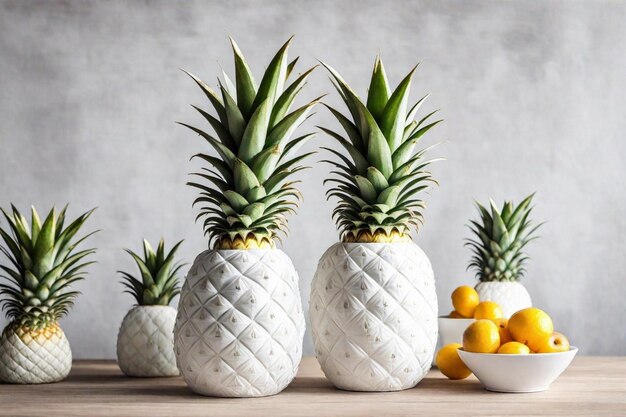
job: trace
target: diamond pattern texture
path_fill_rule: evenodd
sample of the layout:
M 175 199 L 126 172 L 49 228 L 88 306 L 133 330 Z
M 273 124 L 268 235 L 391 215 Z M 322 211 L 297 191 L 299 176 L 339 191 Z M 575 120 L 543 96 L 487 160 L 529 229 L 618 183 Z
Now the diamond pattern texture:
M 532 300 L 526 288 L 520 282 L 497 282 L 479 282 L 475 287 L 481 301 L 493 301 L 500 305 L 503 311 L 503 315 L 506 319 L 519 310 L 532 306 Z
M 317 270 L 312 282 L 310 306 L 312 333 L 317 357 L 327 378 L 340 389 L 360 391 L 392 391 L 412 388 L 424 377 L 431 366 L 437 339 L 437 303 L 433 271 L 430 262 L 422 250 L 413 243 L 337 243 L 328 249 L 319 262 Z
M 150 377 L 175 376 L 179 375 L 174 352 L 173 332 L 176 318 L 176 310 L 168 306 L 136 306 L 129 311 L 124 318 L 118 334 L 117 345 L 117 357 L 120 368 L 126 375 L 140 377 Z
M 0 340 L 0 380 L 10 383 L 21 384 L 37 384 L 61 381 L 69 374 L 72 362 L 72 355 L 69 343 L 63 331 L 59 328 L 49 339 L 42 336 L 34 338 L 27 337 L 21 338 L 13 331 L 4 331 Z
M 175 330 L 175 350 L 179 368 L 186 382 L 194 392 L 204 395 L 226 397 L 252 397 L 272 395 L 282 391 L 295 377 L 301 358 L 305 323 L 300 298 L 297 273 L 288 257 L 281 250 L 208 250 L 197 257 L 184 283 L 181 294 Z

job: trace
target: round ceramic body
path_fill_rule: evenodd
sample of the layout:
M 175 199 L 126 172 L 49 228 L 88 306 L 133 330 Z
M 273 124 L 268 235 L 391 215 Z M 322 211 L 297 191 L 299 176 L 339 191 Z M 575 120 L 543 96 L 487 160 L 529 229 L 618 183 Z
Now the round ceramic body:
M 327 378 L 338 388 L 357 391 L 393 391 L 407 389 L 416 385 L 430 369 L 437 341 L 437 302 L 433 272 L 430 262 L 422 250 L 412 243 L 338 243 L 329 248 L 320 259 L 311 287 L 310 311 L 312 334 L 317 358 Z
M 173 332 L 176 316 L 176 310 L 168 306 L 136 306 L 129 311 L 124 318 L 118 333 L 117 346 L 117 356 L 120 369 L 128 376 L 145 377 L 179 376 L 174 353 Z
M 15 329 L 8 326 L 4 331 L 0 339 L 0 380 L 8 383 L 23 384 L 37 384 L 61 381 L 70 373 L 72 361 L 72 355 L 69 343 L 62 329 L 56 323 L 39 331 L 30 332 L 19 328 Z
M 175 330 L 175 350 L 179 368 L 186 382 L 193 391 L 202 395 L 225 397 L 256 397 L 276 394 L 283 390 L 295 377 L 301 358 L 305 323 L 300 298 L 297 273 L 287 255 L 278 249 L 256 250 L 207 250 L 197 257 L 186 279 L 181 292 Z
M 493 301 L 500 305 L 502 309 L 504 318 L 508 318 L 516 312 L 522 309 L 527 308 L 532 306 L 531 298 L 525 287 L 520 283 L 516 281 L 505 281 L 501 282 L 495 281 L 490 282 L 480 282 L 474 287 L 478 293 L 480 301 Z

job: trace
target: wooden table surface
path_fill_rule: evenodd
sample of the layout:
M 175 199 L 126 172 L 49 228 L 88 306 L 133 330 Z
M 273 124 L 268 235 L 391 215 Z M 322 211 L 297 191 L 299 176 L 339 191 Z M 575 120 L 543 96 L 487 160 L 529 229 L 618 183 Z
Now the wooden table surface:
M 356 393 L 336 390 L 324 377 L 315 359 L 309 356 L 303 359 L 298 376 L 286 390 L 276 396 L 252 399 L 231 399 L 200 397 L 192 393 L 180 377 L 142 379 L 125 377 L 113 361 L 76 361 L 70 375 L 65 381 L 54 384 L 27 386 L 0 384 L 0 416 L 139 416 L 143 417 L 164 416 L 273 416 L 360 416 L 473 416 L 542 416 L 546 415 L 561 416 L 626 416 L 626 357 L 577 357 L 569 368 L 552 386 L 548 392 L 528 394 L 499 394 L 485 391 L 473 376 L 463 381 L 449 381 L 435 369 L 414 389 L 391 393 Z

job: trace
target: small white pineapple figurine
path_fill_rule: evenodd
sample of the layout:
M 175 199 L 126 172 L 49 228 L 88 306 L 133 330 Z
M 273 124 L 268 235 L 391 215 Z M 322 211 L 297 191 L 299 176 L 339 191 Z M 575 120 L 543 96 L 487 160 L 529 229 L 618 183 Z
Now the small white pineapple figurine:
M 525 271 L 524 265 L 528 258 L 522 249 L 535 238 L 534 233 L 542 224 L 534 225 L 529 217 L 532 209 L 531 205 L 533 193 L 516 206 L 511 202 L 505 202 L 500 211 L 492 200 L 489 210 L 476 201 L 480 216 L 480 221 L 471 221 L 470 228 L 475 235 L 474 239 L 468 239 L 467 245 L 471 247 L 473 255 L 468 268 L 474 268 L 479 282 L 475 287 L 481 301 L 494 301 L 502 307 L 504 317 L 508 318 L 517 311 L 532 306 L 531 298 L 527 290 L 519 281 Z
M 197 174 L 200 181 L 188 184 L 200 190 L 196 203 L 202 205 L 201 213 L 211 249 L 199 254 L 183 284 L 175 330 L 175 348 L 179 369 L 189 387 L 198 394 L 225 397 L 256 397 L 276 394 L 284 389 L 295 377 L 301 358 L 305 323 L 301 305 L 297 272 L 286 254 L 274 246 L 279 232 L 287 230 L 287 214 L 294 212 L 300 193 L 294 185 L 293 174 L 304 168 L 298 164 L 311 153 L 298 154 L 298 148 L 314 135 L 310 134 L 291 139 L 292 134 L 308 117 L 317 99 L 293 110 L 289 110 L 312 70 L 308 70 L 288 82 L 297 59 L 290 62 L 287 57 L 288 40 L 273 57 L 258 86 L 237 44 L 231 42 L 235 58 L 235 85 L 225 75 L 219 86 L 220 94 L 196 77 L 190 74 L 211 102 L 217 117 L 196 108 L 215 131 L 215 137 L 195 127 L 185 125 L 200 135 L 215 154 L 201 153 L 196 156 L 212 166 Z
M 435 182 L 426 168 L 431 161 L 423 159 L 425 150 L 416 150 L 416 145 L 422 136 L 442 120 L 429 121 L 434 112 L 414 121 L 416 113 L 426 97 L 422 98 L 413 107 L 408 106 L 410 85 L 414 69 L 405 77 L 394 91 L 390 90 L 382 62 L 378 57 L 375 63 L 366 104 L 359 98 L 336 71 L 327 67 L 338 90 L 350 113 L 349 118 L 332 108 L 328 107 L 345 131 L 344 136 L 326 128 L 321 128 L 344 149 L 344 153 L 328 148 L 340 161 L 331 163 L 336 169 L 327 181 L 336 184 L 327 194 L 340 200 L 333 213 L 343 241 L 330 247 L 321 258 L 311 285 L 310 311 L 312 332 L 317 358 L 327 378 L 338 388 L 359 391 L 391 391 L 407 389 L 416 385 L 430 369 L 437 339 L 437 303 L 433 270 L 427 256 L 411 239 L 411 229 L 421 225 L 424 203 L 416 196 Z
M 175 260 L 176 252 L 183 241 L 178 242 L 168 253 L 165 249 L 165 242 L 161 238 L 156 253 L 146 239 L 143 243 L 143 258 L 126 248 L 138 266 L 139 278 L 119 270 L 123 277 L 122 284 L 126 287 L 125 291 L 133 296 L 137 303 L 125 316 L 119 330 L 117 342 L 117 357 L 120 368 L 127 376 L 142 377 L 179 376 L 174 353 L 173 333 L 176 316 L 176 310 L 168 304 L 180 293 L 178 274 L 183 265 Z
M 77 250 L 77 246 L 92 234 L 76 239 L 77 233 L 94 210 L 83 214 L 70 223 L 66 225 L 66 207 L 57 215 L 53 207 L 42 223 L 36 210 L 32 208 L 30 225 L 13 205 L 11 213 L 0 208 L 9 227 L 5 229 L 0 228 L 0 233 L 3 243 L 0 250 L 6 257 L 6 261 L 0 264 L 1 274 L 0 299 L 9 321 L 0 338 L 0 380 L 8 383 L 25 384 L 37 384 L 61 381 L 70 373 L 72 361 L 72 355 L 69 343 L 58 321 L 69 313 L 78 292 L 70 290 L 71 285 L 85 277 L 84 267 L 94 262 L 86 262 L 86 257 L 94 253 L 94 249 Z

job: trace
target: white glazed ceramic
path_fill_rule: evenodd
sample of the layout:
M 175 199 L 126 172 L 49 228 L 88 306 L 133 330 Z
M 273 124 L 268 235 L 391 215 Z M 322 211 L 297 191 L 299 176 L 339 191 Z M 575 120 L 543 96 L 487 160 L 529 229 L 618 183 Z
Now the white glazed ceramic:
M 295 377 L 301 359 L 305 322 L 301 305 L 297 273 L 291 261 L 283 251 L 276 249 L 266 250 L 257 249 L 253 250 L 208 250 L 198 256 L 189 272 L 182 288 L 174 334 L 175 352 L 179 369 L 185 381 L 194 392 L 202 395 L 224 397 L 255 397 L 273 395 L 283 390 Z
M 569 365 L 578 351 L 573 345 L 568 352 L 523 355 L 507 354 L 492 354 L 474 353 L 458 350 L 460 356 L 463 361 L 485 387 L 489 391 L 516 393 L 523 393 L 544 391 L 548 389 L 550 385 Z
M 5 328 L 0 338 L 0 381 L 16 384 L 36 384 L 56 382 L 63 380 L 70 373 L 72 362 L 72 355 L 69 343 L 62 329 L 58 327 L 54 333 L 47 337 L 42 332 L 35 336 L 31 333 L 19 334 L 11 328 Z
M 169 306 L 149 305 L 147 306 L 136 306 L 130 310 L 124 318 L 118 334 L 117 349 L 117 357 L 120 368 L 127 376 L 148 377 L 179 376 L 174 353 L 173 331 L 177 313 L 175 309 Z
M 520 283 L 515 281 L 511 282 L 502 282 L 495 281 L 491 282 L 480 282 L 474 287 L 478 293 L 480 301 L 492 301 L 497 303 L 502 309 L 504 318 L 508 318 L 518 311 L 532 306 L 532 301 L 530 295 L 524 286 Z
M 442 347 L 451 343 L 463 343 L 463 334 L 465 330 L 475 319 L 461 319 L 445 317 L 438 317 L 439 333 L 439 346 Z
M 425 253 L 415 243 L 337 243 L 329 248 L 321 258 L 311 285 L 310 313 L 312 334 L 317 358 L 327 378 L 339 389 L 357 391 L 396 391 L 414 387 L 427 373 L 431 366 L 437 340 L 437 302 L 433 270 Z

